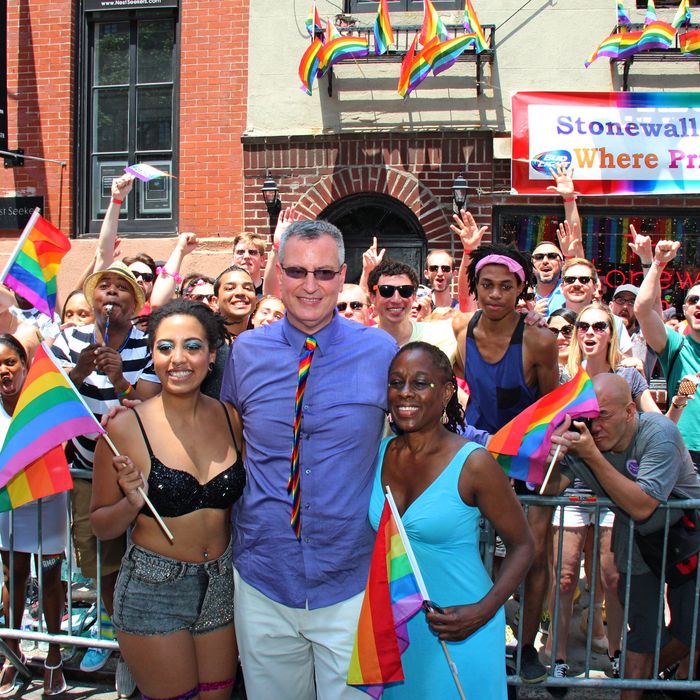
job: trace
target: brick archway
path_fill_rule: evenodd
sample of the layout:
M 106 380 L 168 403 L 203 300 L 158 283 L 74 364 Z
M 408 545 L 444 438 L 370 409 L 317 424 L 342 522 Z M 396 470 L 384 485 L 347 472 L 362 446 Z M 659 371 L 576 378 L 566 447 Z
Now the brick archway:
M 341 168 L 329 175 L 324 176 L 300 197 L 297 203 L 297 208 L 305 217 L 315 218 L 331 204 L 348 196 L 367 192 L 383 194 L 394 198 L 401 202 L 414 213 L 423 229 L 427 240 L 432 244 L 443 239 L 448 240 L 450 235 L 450 221 L 443 207 L 433 193 L 412 174 L 402 170 L 383 166 L 351 166 Z

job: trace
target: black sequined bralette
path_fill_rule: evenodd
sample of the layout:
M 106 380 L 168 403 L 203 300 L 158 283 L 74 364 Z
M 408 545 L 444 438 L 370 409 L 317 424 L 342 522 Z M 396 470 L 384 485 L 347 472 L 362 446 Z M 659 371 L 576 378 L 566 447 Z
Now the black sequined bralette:
M 232 505 L 240 496 L 245 485 L 246 477 L 240 450 L 236 442 L 228 413 L 222 405 L 237 452 L 236 462 L 204 484 L 200 484 L 193 474 L 166 466 L 154 455 L 143 425 L 137 411 L 134 412 L 150 457 L 150 472 L 148 478 L 148 496 L 158 513 L 164 517 L 179 517 L 203 508 L 225 509 Z M 148 507 L 144 506 L 140 513 L 150 517 L 154 517 Z

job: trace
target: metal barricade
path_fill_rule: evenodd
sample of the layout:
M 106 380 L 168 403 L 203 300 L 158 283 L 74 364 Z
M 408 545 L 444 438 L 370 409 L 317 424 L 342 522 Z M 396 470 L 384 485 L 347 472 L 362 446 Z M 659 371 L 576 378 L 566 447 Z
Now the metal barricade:
M 560 515 L 553 525 L 563 531 L 565 509 L 575 505 L 594 512 L 592 569 L 590 573 L 590 603 L 583 661 L 572 668 L 572 675 L 565 678 L 553 678 L 553 673 L 557 642 L 560 611 L 560 585 L 562 570 L 563 537 L 559 537 L 556 570 L 552 577 L 550 568 L 550 587 L 556 582 L 554 590 L 554 609 L 550 611 L 549 633 L 552 637 L 550 675 L 540 685 L 555 688 L 645 689 L 671 691 L 675 690 L 700 691 L 700 678 L 695 677 L 695 664 L 690 662 L 688 680 L 665 680 L 659 677 L 662 639 L 667 618 L 666 585 L 660 585 L 656 613 L 656 627 L 653 658 L 653 677 L 644 679 L 625 678 L 625 674 L 633 549 L 632 545 L 637 527 L 632 520 L 627 528 L 628 546 L 626 573 L 620 573 L 619 588 L 623 591 L 623 616 L 620 667 L 620 678 L 609 677 L 607 659 L 601 664 L 593 659 L 592 645 L 593 633 L 593 604 L 595 599 L 600 551 L 600 511 L 613 505 L 609 499 L 572 499 L 565 497 L 533 496 L 519 497 L 526 511 L 533 506 L 560 507 Z M 661 567 L 665 571 L 667 555 L 668 531 L 679 511 L 700 508 L 700 499 L 694 500 L 675 500 L 658 506 L 663 513 L 664 542 Z M 692 610 L 692 635 L 690 641 L 689 658 L 693 659 L 698 648 L 697 627 L 700 587 L 699 567 L 692 576 L 694 583 L 694 596 Z M 514 674 L 508 676 L 508 685 L 524 685 L 520 677 L 522 640 L 522 625 L 511 624 L 513 629 L 517 629 L 517 649 L 514 660 Z M 482 535 L 482 552 L 487 569 L 493 558 L 495 536 L 491 528 L 487 527 L 486 533 Z M 520 586 L 517 616 L 523 620 L 525 593 L 524 583 Z M 543 650 L 539 653 L 542 661 Z
M 118 643 L 114 640 L 101 639 L 102 628 L 100 612 L 100 602 L 102 594 L 100 544 L 98 539 L 96 552 L 97 562 L 97 576 L 95 580 L 95 623 L 98 637 L 87 637 L 80 635 L 81 629 L 73 630 L 73 614 L 74 606 L 73 583 L 75 570 L 74 547 L 72 536 L 72 492 L 69 491 L 67 500 L 68 518 L 68 526 L 66 556 L 67 600 L 67 613 L 68 629 L 66 634 L 51 634 L 46 631 L 43 615 L 43 546 L 42 499 L 38 501 L 37 532 L 38 538 L 36 575 L 38 582 L 38 604 L 37 631 L 21 628 L 21 621 L 15 620 L 13 605 L 9 606 L 9 617 L 0 628 L 0 651 L 15 667 L 23 678 L 27 679 L 31 678 L 31 674 L 22 659 L 9 648 L 4 640 L 10 639 L 59 644 L 63 646 L 118 649 Z M 9 582 L 9 599 L 13 602 L 15 591 L 14 511 L 9 512 L 9 550 L 8 554 Z M 73 479 L 92 480 L 92 472 L 78 469 L 70 469 Z

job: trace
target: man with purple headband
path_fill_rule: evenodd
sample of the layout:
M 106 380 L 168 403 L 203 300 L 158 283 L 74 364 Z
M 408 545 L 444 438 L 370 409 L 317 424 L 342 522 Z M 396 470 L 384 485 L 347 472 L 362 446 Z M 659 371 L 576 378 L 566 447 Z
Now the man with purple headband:
M 515 248 L 498 244 L 480 245 L 472 254 L 467 271 L 469 290 L 479 305 L 478 311 L 456 317 L 452 324 L 458 340 L 458 355 L 455 365 L 456 372 L 462 372 L 468 384 L 470 398 L 465 414 L 465 422 L 492 435 L 540 397 L 558 386 L 558 368 L 556 340 L 549 329 L 525 324 L 525 317 L 515 310 L 518 299 L 532 282 L 532 265 L 529 258 Z M 534 644 L 547 585 L 547 533 L 551 520 L 551 508 L 530 506 L 527 516 L 537 546 L 534 563 L 526 579 L 523 619 L 521 677 L 524 682 L 540 682 L 547 676 L 546 668 L 540 663 Z M 516 493 L 528 493 L 527 484 L 516 480 Z

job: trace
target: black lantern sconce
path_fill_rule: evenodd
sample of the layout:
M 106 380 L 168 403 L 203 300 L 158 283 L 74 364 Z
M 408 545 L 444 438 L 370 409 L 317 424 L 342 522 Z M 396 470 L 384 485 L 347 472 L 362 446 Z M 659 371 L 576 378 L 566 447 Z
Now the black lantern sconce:
M 452 187 L 453 197 L 453 201 L 457 211 L 466 208 L 467 202 L 467 181 L 459 175 L 455 180 Z
M 268 172 L 267 176 L 261 189 L 263 197 L 269 216 L 272 216 L 281 210 L 281 202 L 278 185 Z

